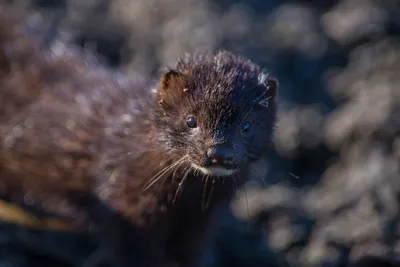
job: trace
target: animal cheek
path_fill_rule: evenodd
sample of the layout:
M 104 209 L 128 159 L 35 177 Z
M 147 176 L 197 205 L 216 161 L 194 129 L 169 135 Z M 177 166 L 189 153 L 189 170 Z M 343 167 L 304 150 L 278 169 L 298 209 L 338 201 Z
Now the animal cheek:
M 204 160 L 203 153 L 196 147 L 192 145 L 190 145 L 186 147 L 186 156 L 187 154 L 190 158 L 190 161 L 196 163 L 196 164 L 201 165 Z
M 242 154 L 243 154 L 246 149 L 246 145 L 240 140 L 241 141 L 236 141 L 233 146 L 234 151 L 234 155 L 236 156 Z
M 256 135 L 253 133 L 249 133 L 245 138 L 247 143 L 252 144 L 256 141 Z

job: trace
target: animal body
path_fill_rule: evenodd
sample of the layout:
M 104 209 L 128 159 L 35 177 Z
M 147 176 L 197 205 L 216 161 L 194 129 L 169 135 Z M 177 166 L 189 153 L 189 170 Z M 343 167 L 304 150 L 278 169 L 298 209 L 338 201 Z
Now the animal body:
M 228 207 L 229 202 L 237 189 L 248 179 L 251 168 L 263 158 L 271 142 L 276 114 L 277 81 L 268 75 L 256 64 L 238 55 L 225 51 L 183 56 L 176 64 L 165 69 L 156 83 L 139 77 L 130 77 L 104 68 L 91 56 L 72 46 L 57 42 L 48 48 L 38 37 L 29 35 L 16 15 L 3 4 L 0 12 L 0 194 L 14 201 L 24 202 L 75 221 L 78 225 L 94 224 L 107 251 L 106 259 L 116 266 L 162 266 L 193 267 L 198 265 L 205 238 L 211 233 L 214 222 Z

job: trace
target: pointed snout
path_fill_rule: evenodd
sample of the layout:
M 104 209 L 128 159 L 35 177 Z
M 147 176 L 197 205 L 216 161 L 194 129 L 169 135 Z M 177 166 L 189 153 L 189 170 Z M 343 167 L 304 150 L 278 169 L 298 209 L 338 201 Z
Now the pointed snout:
M 230 169 L 237 167 L 234 163 L 234 150 L 232 146 L 227 144 L 219 144 L 209 148 L 207 151 L 207 157 L 206 164 L 208 167 L 215 166 L 219 166 Z

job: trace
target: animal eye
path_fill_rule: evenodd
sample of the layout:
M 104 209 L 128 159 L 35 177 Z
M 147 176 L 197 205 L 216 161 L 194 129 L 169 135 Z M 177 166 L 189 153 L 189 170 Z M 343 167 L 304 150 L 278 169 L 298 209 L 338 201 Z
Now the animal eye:
M 249 132 L 250 130 L 250 125 L 251 127 L 250 122 L 245 122 L 242 126 L 242 131 L 245 132 Z
M 190 117 L 188 117 L 186 121 L 188 127 L 192 128 L 196 128 L 197 127 L 197 123 L 195 118 L 192 116 Z

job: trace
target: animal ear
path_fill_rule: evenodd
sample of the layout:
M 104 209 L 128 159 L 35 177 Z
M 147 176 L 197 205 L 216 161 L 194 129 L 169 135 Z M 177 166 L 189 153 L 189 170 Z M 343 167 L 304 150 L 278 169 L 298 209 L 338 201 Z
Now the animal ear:
M 279 83 L 277 79 L 269 76 L 269 75 L 265 73 L 261 73 L 258 78 L 258 84 L 264 86 L 268 94 L 268 96 L 272 97 L 272 99 L 275 99 L 278 93 L 279 85 Z
M 162 108 L 167 109 L 171 107 L 175 106 L 182 102 L 182 99 L 188 91 L 189 80 L 188 75 L 182 73 L 174 70 L 170 70 L 162 74 L 159 83 L 158 99 L 158 103 Z
M 161 93 L 173 93 L 170 91 L 177 91 L 177 90 L 181 91 L 186 88 L 187 82 L 186 75 L 177 71 L 173 70 L 170 70 L 170 71 L 163 73 L 160 79 L 160 85 L 159 83 L 160 88 L 159 88 Z
M 276 78 L 268 77 L 265 85 L 268 93 L 274 100 L 277 97 L 279 89 L 279 83 L 277 79 Z

